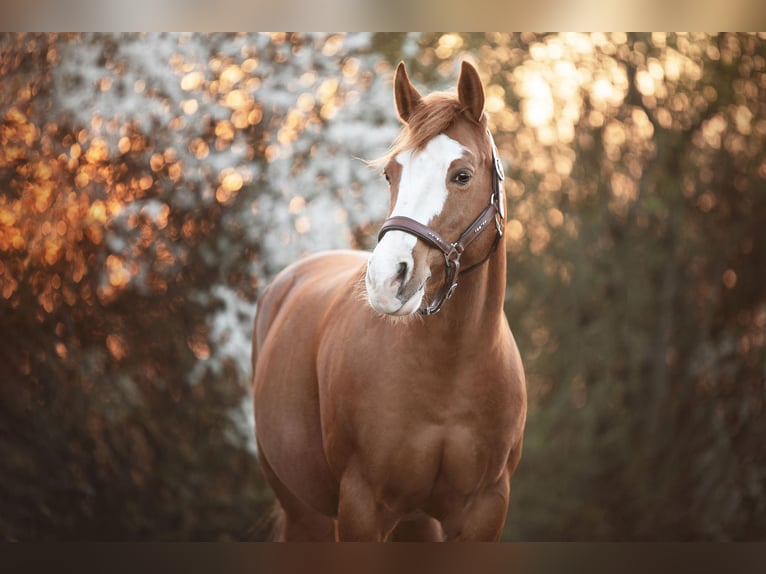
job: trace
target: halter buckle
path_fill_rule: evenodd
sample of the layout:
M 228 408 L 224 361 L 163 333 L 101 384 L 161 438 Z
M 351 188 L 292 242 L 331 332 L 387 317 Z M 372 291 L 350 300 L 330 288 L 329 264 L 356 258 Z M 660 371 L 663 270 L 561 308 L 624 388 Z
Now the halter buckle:
M 497 154 L 498 153 L 496 148 L 494 148 L 494 142 L 493 145 L 493 149 L 494 163 L 495 171 L 500 181 L 503 181 L 505 176 L 504 173 L 504 169 L 501 161 Z
M 498 150 L 493 137 L 490 130 L 487 128 L 487 133 L 491 144 L 492 156 L 494 162 L 494 166 L 496 174 L 500 181 L 504 180 L 504 170 L 500 158 Z
M 505 211 L 506 207 L 505 202 L 505 196 L 504 191 L 501 186 L 498 186 L 498 190 L 493 200 L 496 202 L 496 208 L 499 215 L 502 220 L 505 220 Z

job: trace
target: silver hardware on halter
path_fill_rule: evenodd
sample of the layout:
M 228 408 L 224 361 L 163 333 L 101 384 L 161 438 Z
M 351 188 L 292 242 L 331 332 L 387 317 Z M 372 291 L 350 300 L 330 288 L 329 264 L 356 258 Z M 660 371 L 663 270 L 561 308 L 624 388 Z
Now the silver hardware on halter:
M 493 141 L 493 153 L 495 166 L 495 170 L 500 181 L 504 180 L 505 175 L 504 174 L 504 170 L 500 159 L 497 154 L 498 154 L 497 147 L 496 149 L 495 145 Z
M 498 214 L 501 220 L 505 221 L 505 196 L 504 191 L 501 186 L 498 190 L 497 204 L 496 209 L 497 207 Z
M 500 159 L 499 153 L 493 137 L 488 128 L 487 132 L 491 145 L 492 153 L 494 164 L 495 171 L 500 181 L 504 180 L 505 175 L 501 160 Z
M 492 156 L 495 171 L 497 178 L 496 185 L 494 190 L 495 196 L 493 199 L 496 199 L 497 203 L 496 207 L 498 212 L 500 221 L 495 220 L 499 232 L 502 234 L 501 228 L 501 224 L 505 219 L 505 195 L 502 187 L 502 183 L 505 177 L 504 170 L 495 141 L 491 133 L 488 128 L 487 133 L 491 144 Z
M 463 252 L 463 249 L 461 245 L 453 243 L 449 252 L 445 253 L 446 264 L 458 264 L 461 256 Z

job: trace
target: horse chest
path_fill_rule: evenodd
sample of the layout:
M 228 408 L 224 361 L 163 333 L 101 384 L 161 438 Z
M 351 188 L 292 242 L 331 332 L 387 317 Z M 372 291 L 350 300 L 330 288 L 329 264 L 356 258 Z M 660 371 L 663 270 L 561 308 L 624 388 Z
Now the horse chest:
M 375 494 L 378 504 L 406 513 L 418 508 L 429 509 L 436 515 L 447 512 L 450 505 L 461 504 L 497 481 L 506 468 L 510 442 L 507 437 L 496 436 L 472 425 L 453 424 L 445 426 L 424 424 L 419 426 L 413 425 L 397 431 L 389 428 L 386 439 L 374 438 L 368 442 L 364 439 L 375 433 L 361 432 L 362 439 L 351 457 L 362 468 L 366 483 Z
M 454 370 L 451 376 L 438 380 L 422 375 L 408 374 L 396 367 L 384 372 L 360 371 L 357 377 L 336 381 L 333 396 L 344 399 L 334 401 L 326 419 L 333 430 L 331 439 L 327 444 L 329 459 L 340 473 L 352 459 L 358 460 L 370 480 L 391 504 L 417 504 L 433 497 L 467 496 L 498 477 L 505 467 L 515 431 L 513 404 L 506 380 Z

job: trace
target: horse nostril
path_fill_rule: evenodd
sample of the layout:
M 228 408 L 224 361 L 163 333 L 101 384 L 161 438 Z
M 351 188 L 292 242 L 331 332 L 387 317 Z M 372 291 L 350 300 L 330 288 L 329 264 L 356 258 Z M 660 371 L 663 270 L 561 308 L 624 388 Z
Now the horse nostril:
M 397 273 L 396 280 L 403 284 L 405 281 L 408 270 L 408 266 L 406 262 L 400 262 L 397 268 Z

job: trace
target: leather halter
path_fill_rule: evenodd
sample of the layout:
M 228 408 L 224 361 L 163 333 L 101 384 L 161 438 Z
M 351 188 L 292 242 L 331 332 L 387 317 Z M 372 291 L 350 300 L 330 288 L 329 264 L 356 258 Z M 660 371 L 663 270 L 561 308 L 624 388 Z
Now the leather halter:
M 458 276 L 460 272 L 460 259 L 466 248 L 494 221 L 497 234 L 492 247 L 485 257 L 480 261 L 462 272 L 466 273 L 478 267 L 487 261 L 496 248 L 502 235 L 505 216 L 505 201 L 502 185 L 504 172 L 492 134 L 486 130 L 491 144 L 493 165 L 492 190 L 489 203 L 455 242 L 448 242 L 435 230 L 411 218 L 403 216 L 395 216 L 384 221 L 378 235 L 379 242 L 387 232 L 395 230 L 411 234 L 442 252 L 445 258 L 446 275 L 444 284 L 430 305 L 419 309 L 418 313 L 428 316 L 439 312 L 445 301 L 451 298 L 458 285 Z

